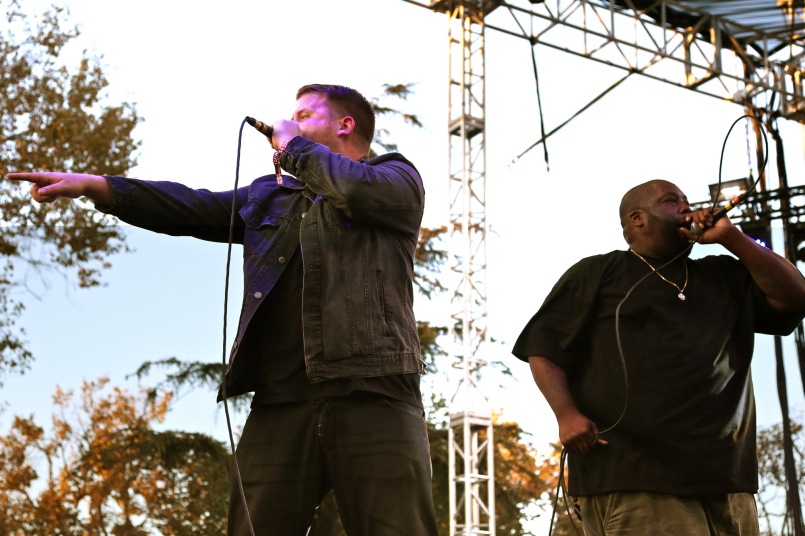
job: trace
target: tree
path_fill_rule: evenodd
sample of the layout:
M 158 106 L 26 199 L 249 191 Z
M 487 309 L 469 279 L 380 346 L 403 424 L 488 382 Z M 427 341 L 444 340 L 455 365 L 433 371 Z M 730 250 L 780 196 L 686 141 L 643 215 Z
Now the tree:
M 223 444 L 201 434 L 155 431 L 151 426 L 163 420 L 173 396 L 167 392 L 148 400 L 142 395 L 137 397 L 117 388 L 108 389 L 108 379 L 84 383 L 80 404 L 74 409 L 73 392 L 57 391 L 53 400 L 59 411 L 53 418 L 51 432 L 47 432 L 31 418 L 16 417 L 9 433 L 0 438 L 0 533 L 11 536 L 43 534 L 113 534 L 130 536 L 152 534 L 157 530 L 166 535 L 182 535 L 224 533 L 229 486 L 228 467 L 230 456 Z M 40 478 L 38 467 L 46 468 Z
M 757 440 L 759 471 L 759 490 L 757 495 L 758 511 L 762 526 L 762 533 L 766 536 L 788 536 L 797 534 L 786 505 L 787 498 L 786 491 L 790 485 L 799 486 L 800 496 L 805 495 L 805 435 L 802 423 L 791 420 L 791 436 L 797 473 L 792 482 L 784 467 L 784 435 L 782 423 L 759 430 Z
M 108 84 L 98 58 L 90 58 L 84 53 L 76 66 L 67 67 L 62 60 L 64 48 L 80 35 L 78 29 L 66 27 L 67 19 L 63 8 L 54 8 L 35 18 L 18 0 L 0 0 L 0 7 L 5 19 L 0 36 L 0 178 L 6 183 L 0 194 L 0 219 L 4 227 L 0 239 L 0 380 L 8 373 L 26 371 L 32 358 L 24 340 L 24 331 L 15 326 L 24 304 L 13 296 L 15 288 L 25 287 L 25 269 L 40 270 L 46 268 L 76 273 L 80 288 L 100 285 L 100 271 L 109 266 L 107 257 L 125 248 L 123 235 L 112 219 L 96 211 L 85 202 L 64 200 L 45 205 L 31 204 L 25 185 L 9 184 L 5 177 L 8 171 L 55 170 L 90 172 L 101 169 L 110 174 L 124 174 L 136 163 L 133 154 L 139 144 L 132 139 L 132 131 L 140 120 L 132 104 L 106 105 L 104 91 Z
M 385 119 L 397 118 L 401 119 L 404 125 L 420 128 L 423 126 L 420 120 L 416 114 L 401 111 L 397 106 L 388 106 L 383 103 L 386 97 L 390 97 L 405 101 L 408 97 L 414 93 L 413 84 L 410 83 L 406 84 L 384 84 L 383 89 L 383 94 L 379 97 L 373 98 L 371 103 L 377 117 Z M 397 145 L 392 141 L 389 129 L 383 126 L 379 126 L 375 132 L 374 143 L 385 152 L 397 151 Z M 378 154 L 373 148 L 370 153 L 370 157 Z

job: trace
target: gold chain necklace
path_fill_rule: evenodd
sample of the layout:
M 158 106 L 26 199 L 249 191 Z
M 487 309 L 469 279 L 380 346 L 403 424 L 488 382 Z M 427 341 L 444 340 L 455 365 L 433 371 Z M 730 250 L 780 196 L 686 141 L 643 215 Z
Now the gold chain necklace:
M 640 259 L 656 274 L 665 282 L 671 285 L 676 288 L 679 292 L 677 296 L 682 301 L 686 300 L 686 295 L 685 297 L 684 291 L 688 283 L 688 269 L 686 259 L 684 260 L 685 272 L 685 279 L 682 287 L 673 282 L 669 280 L 661 274 L 642 256 L 638 253 L 632 249 L 628 250 Z

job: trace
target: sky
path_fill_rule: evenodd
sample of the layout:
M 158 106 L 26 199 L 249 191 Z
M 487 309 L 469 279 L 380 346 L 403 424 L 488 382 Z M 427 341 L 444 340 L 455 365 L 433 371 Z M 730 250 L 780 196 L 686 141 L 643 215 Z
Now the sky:
M 425 128 L 416 130 L 392 122 L 392 138 L 422 174 L 427 194 L 424 225 L 434 227 L 448 223 L 448 29 L 446 16 L 399 0 L 296 0 L 292 2 L 230 2 L 70 0 L 70 19 L 83 31 L 70 53 L 100 55 L 110 83 L 109 102 L 133 102 L 144 121 L 133 134 L 142 141 L 131 177 L 182 182 L 193 187 L 227 191 L 234 185 L 239 131 L 246 115 L 269 123 L 292 114 L 296 89 L 312 81 L 353 86 L 370 98 L 381 94 L 383 83 L 414 83 L 415 95 L 401 106 L 420 116 Z M 548 140 L 550 169 L 546 168 L 541 147 L 513 160 L 539 138 L 539 116 L 528 42 L 489 31 L 486 36 L 486 111 L 488 255 L 487 320 L 494 343 L 483 349 L 486 359 L 503 361 L 511 368 L 511 378 L 491 368 L 483 372 L 482 389 L 500 418 L 519 422 L 542 452 L 558 437 L 554 417 L 533 383 L 527 366 L 510 355 L 514 341 L 556 280 L 571 265 L 585 256 L 626 248 L 617 217 L 618 202 L 627 188 L 658 177 L 677 183 L 692 201 L 707 201 L 709 184 L 718 182 L 721 148 L 731 124 L 744 113 L 738 105 L 651 80 L 632 77 Z M 0 417 L 0 432 L 6 433 L 13 415 L 34 415 L 41 425 L 49 420 L 55 386 L 78 391 L 82 381 L 108 375 L 114 384 L 138 388 L 129 376 L 143 361 L 174 357 L 184 360 L 221 361 L 223 342 L 223 305 L 229 301 L 228 349 L 239 310 L 240 250 L 234 248 L 229 297 L 225 296 L 226 246 L 154 234 L 126 227 L 130 252 L 113 256 L 102 288 L 83 290 L 56 274 L 29 274 L 23 325 L 35 362 L 25 375 L 5 378 L 0 399 L 8 402 Z M 623 75 L 619 71 L 545 47 L 536 48 L 546 131 L 559 125 Z M 209 433 L 224 441 L 228 437 L 225 418 L 212 393 L 196 392 L 180 396 L 163 427 Z M 771 338 L 758 335 L 753 369 L 760 427 L 780 422 Z M 270 171 L 273 152 L 263 136 L 246 127 L 241 140 L 240 186 Z M 800 124 L 781 122 L 790 186 L 803 184 L 803 134 Z M 723 180 L 747 176 L 747 139 L 742 125 L 729 136 L 723 169 Z M 803 418 L 803 390 L 790 336 L 784 342 L 791 414 Z M 437 325 L 449 323 L 450 304 L 417 299 L 416 315 Z M 717 246 L 695 246 L 693 256 L 726 252 Z M 40 9 L 48 3 L 43 0 L 22 0 L 24 6 Z M 769 169 L 770 188 L 777 188 L 775 170 Z M 236 414 L 232 427 L 240 426 L 246 416 Z M 442 369 L 449 370 L 454 358 L 444 358 Z M 448 376 L 446 395 L 457 380 Z

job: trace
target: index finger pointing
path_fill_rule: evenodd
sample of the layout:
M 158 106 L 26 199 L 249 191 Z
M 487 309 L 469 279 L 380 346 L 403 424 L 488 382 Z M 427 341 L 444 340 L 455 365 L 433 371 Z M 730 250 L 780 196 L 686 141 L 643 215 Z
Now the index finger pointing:
M 40 186 L 51 184 L 60 180 L 62 174 L 53 172 L 10 172 L 6 176 L 12 180 L 25 181 L 33 183 Z

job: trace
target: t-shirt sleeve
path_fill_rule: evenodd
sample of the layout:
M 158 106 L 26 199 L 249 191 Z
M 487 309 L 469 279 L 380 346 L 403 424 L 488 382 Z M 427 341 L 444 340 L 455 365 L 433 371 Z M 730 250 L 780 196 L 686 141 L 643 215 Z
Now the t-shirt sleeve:
M 579 355 L 579 347 L 586 343 L 585 333 L 590 332 L 587 328 L 595 303 L 598 288 L 601 278 L 600 256 L 581 260 L 562 275 L 554 286 L 537 312 L 527 323 L 515 343 L 512 351 L 513 355 L 526 362 L 530 356 L 543 356 L 565 370 L 572 369 L 575 355 Z
M 803 315 L 797 314 L 780 313 L 771 308 L 763 292 L 754 281 L 750 273 L 743 263 L 734 257 L 728 255 L 709 256 L 702 260 L 710 264 L 709 269 L 714 270 L 718 269 L 722 271 L 724 277 L 731 281 L 733 292 L 746 297 L 743 301 L 747 307 L 751 305 L 754 319 L 754 332 L 764 334 L 784 336 L 790 334 L 802 320 Z

